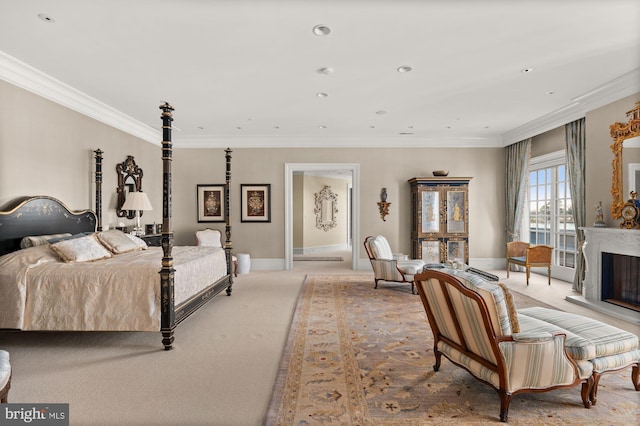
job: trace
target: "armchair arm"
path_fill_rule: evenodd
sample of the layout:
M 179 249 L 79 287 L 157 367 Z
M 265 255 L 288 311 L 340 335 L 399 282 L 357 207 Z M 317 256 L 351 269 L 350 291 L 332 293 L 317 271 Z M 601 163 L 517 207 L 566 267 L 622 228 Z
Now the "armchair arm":
M 397 268 L 397 260 L 391 259 L 371 259 L 371 263 L 373 268 L 376 279 L 379 279 L 391 281 L 403 281 L 404 277 Z
M 561 385 L 568 385 L 574 383 L 579 377 L 577 365 L 566 353 L 564 347 L 565 335 L 558 333 L 552 335 L 548 333 L 521 333 L 510 338 L 501 339 L 498 345 L 505 362 L 507 373 L 507 391 L 513 392 L 523 388 L 534 389 L 541 389 Z

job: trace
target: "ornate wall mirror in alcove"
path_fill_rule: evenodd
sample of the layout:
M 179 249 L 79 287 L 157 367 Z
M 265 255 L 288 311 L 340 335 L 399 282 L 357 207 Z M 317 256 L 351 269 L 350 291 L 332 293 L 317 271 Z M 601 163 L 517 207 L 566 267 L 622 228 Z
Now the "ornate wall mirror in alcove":
M 614 154 L 614 159 L 612 162 L 612 179 L 611 192 L 613 200 L 611 207 L 612 218 L 616 219 L 621 218 L 621 209 L 627 199 L 630 198 L 629 193 L 634 188 L 630 188 L 624 194 L 623 163 L 623 146 L 627 152 L 631 147 L 631 139 L 640 137 L 640 102 L 637 102 L 635 108 L 625 113 L 630 120 L 626 123 L 622 123 L 616 122 L 610 126 L 610 134 L 614 141 L 611 147 Z
M 326 232 L 327 231 L 337 226 L 336 216 L 338 212 L 337 203 L 337 195 L 332 191 L 330 186 L 325 185 L 323 189 L 318 193 L 315 194 L 315 207 L 314 212 L 316 216 L 316 227 Z
M 116 211 L 118 217 L 125 217 L 129 219 L 135 218 L 135 211 L 122 210 L 121 208 L 124 203 L 129 192 L 138 192 L 142 190 L 141 186 L 143 173 L 142 169 L 136 165 L 133 156 L 127 156 L 126 160 L 116 165 L 117 177 L 118 177 L 117 196 L 117 206 Z M 141 217 L 144 212 L 141 211 L 139 213 Z

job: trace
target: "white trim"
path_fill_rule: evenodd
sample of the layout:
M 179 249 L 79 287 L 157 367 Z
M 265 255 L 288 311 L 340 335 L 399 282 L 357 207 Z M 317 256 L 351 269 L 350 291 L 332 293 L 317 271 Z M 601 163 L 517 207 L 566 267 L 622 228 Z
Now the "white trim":
M 22 88 L 42 97 L 104 123 L 141 139 L 159 146 L 162 140 L 161 131 L 154 129 L 111 107 L 52 77 L 5 53 L 0 50 L 0 79 Z
M 306 171 L 349 170 L 352 175 L 353 194 L 352 207 L 352 233 L 354 242 L 359 240 L 359 229 L 360 209 L 359 202 L 360 198 L 359 194 L 360 190 L 360 165 L 355 163 L 285 163 L 284 172 L 285 186 L 284 190 L 285 206 L 285 257 L 284 266 L 285 270 L 293 270 L 293 172 Z M 353 243 L 352 246 L 352 269 L 358 270 L 358 244 Z
M 543 168 L 560 165 L 566 163 L 566 150 L 559 150 L 553 152 L 537 156 L 530 159 L 530 170 L 533 165 L 535 169 Z
M 587 112 L 640 92 L 640 68 L 637 68 L 586 93 L 572 99 L 571 103 L 555 111 L 540 117 L 502 134 L 504 146 L 512 144 L 557 128 L 585 116 Z

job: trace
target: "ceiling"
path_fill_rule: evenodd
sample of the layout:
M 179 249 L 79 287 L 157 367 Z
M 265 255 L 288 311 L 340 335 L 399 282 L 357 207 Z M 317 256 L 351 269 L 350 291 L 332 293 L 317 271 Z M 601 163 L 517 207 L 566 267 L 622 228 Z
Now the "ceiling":
M 487 1 L 347 0 L 218 0 L 102 0 L 0 0 L 0 78 L 153 142 L 160 143 L 160 103 L 166 101 L 174 106 L 174 146 L 288 147 L 337 146 L 503 146 L 577 118 L 590 109 L 640 91 L 640 2 L 636 0 L 491 0 Z M 330 34 L 318 37 L 312 30 L 317 25 L 329 26 Z M 401 66 L 411 67 L 411 72 L 398 72 Z

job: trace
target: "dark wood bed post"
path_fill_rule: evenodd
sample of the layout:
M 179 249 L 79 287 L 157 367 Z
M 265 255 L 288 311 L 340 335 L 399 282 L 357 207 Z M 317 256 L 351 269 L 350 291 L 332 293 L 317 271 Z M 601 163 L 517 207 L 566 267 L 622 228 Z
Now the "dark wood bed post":
M 102 161 L 103 157 L 102 156 L 103 152 L 100 148 L 94 151 L 95 155 L 95 187 L 96 191 L 95 198 L 95 211 L 97 219 L 97 230 L 98 232 L 102 231 Z
M 226 165 L 226 189 L 225 208 L 227 213 L 225 231 L 226 236 L 225 249 L 227 265 L 227 273 L 229 277 L 229 285 L 226 290 L 227 295 L 231 295 L 234 274 L 231 250 L 232 250 L 230 216 L 231 218 L 230 209 L 230 196 L 231 174 L 231 156 L 232 150 L 228 147 L 225 151 Z
M 171 123 L 173 120 L 172 115 L 173 107 L 166 102 L 159 107 L 163 111 L 161 116 L 162 120 L 163 135 L 162 148 L 163 172 L 163 219 L 161 243 L 163 251 L 162 268 L 160 272 L 161 278 L 161 332 L 163 337 L 162 342 L 166 351 L 172 349 L 172 344 L 174 340 L 174 330 L 176 326 L 174 307 L 174 278 L 175 270 L 173 266 L 172 250 L 173 244 L 173 232 L 171 226 L 171 187 L 172 183 L 171 178 L 172 150 L 171 134 L 172 130 Z

